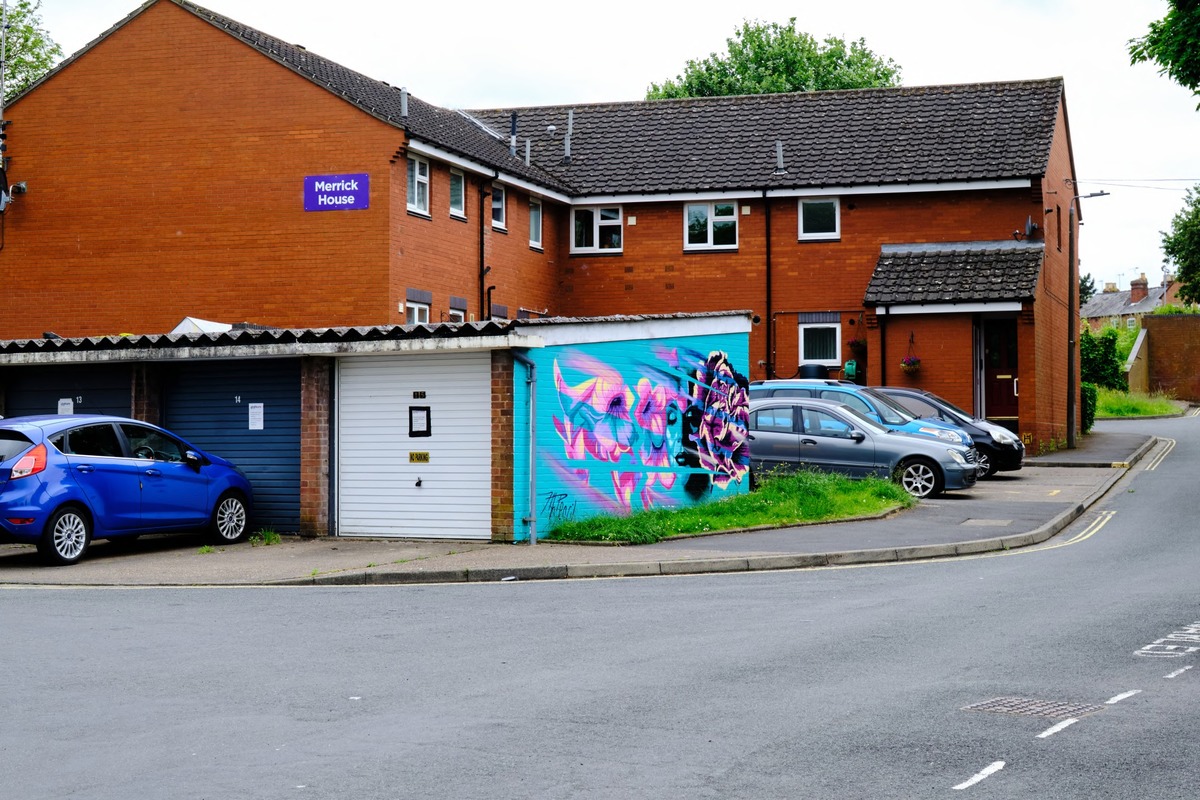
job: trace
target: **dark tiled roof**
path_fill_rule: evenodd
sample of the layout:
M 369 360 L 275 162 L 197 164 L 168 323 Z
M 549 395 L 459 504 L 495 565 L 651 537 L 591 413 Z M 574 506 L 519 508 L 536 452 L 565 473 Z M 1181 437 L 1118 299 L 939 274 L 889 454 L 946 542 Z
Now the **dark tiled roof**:
M 407 117 L 401 113 L 401 90 L 197 5 L 187 0 L 168 0 L 379 119 L 408 131 L 411 137 L 568 196 L 692 191 L 778 189 L 1028 178 L 1045 173 L 1063 87 L 1062 78 L 963 85 L 935 86 L 483 110 L 466 114 L 436 106 L 409 95 Z M 159 0 L 150 0 L 23 92 L 27 93 Z M 570 163 L 562 163 L 568 111 L 574 111 Z M 509 154 L 510 113 L 518 111 L 518 147 L 516 156 Z M 776 141 L 782 141 L 786 174 L 776 174 Z M 531 141 L 531 165 L 524 164 L 525 140 Z
M 1063 86 L 1061 78 L 1017 82 L 649 101 L 518 109 L 518 137 L 533 139 L 532 158 L 583 194 L 870 185 L 899 183 L 1027 178 L 1045 173 Z M 487 124 L 508 131 L 510 109 L 470 111 Z M 570 163 L 562 164 L 569 111 L 574 111 Z M 776 175 L 776 140 L 782 141 L 786 175 Z
M 884 245 L 865 296 L 866 306 L 971 302 L 1021 301 L 1033 298 L 1044 254 L 1042 243 L 1005 241 L 933 244 Z
M 1156 287 L 1148 287 L 1147 296 L 1137 303 L 1130 303 L 1131 294 L 1129 290 L 1096 294 L 1080 309 L 1080 315 L 1085 319 L 1148 313 L 1163 303 L 1163 299 L 1166 289 L 1160 285 Z
M 525 166 L 522 149 L 516 157 L 510 155 L 507 139 L 502 140 L 482 130 L 478 124 L 458 112 L 424 102 L 409 93 L 407 118 L 402 113 L 401 89 L 363 75 L 296 45 L 288 43 L 185 0 L 170 0 L 181 7 L 232 35 L 272 59 L 384 121 L 405 129 L 414 137 L 537 183 L 548 188 L 561 191 L 568 188 L 535 164 Z

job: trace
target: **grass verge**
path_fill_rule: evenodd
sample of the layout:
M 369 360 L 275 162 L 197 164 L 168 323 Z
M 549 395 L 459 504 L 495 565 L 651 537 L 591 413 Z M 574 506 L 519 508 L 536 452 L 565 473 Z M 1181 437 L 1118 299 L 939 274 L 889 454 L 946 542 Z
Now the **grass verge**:
M 1100 387 L 1098 392 L 1096 414 L 1096 418 L 1116 417 L 1160 416 L 1179 413 L 1180 409 L 1170 396 L 1162 393 L 1147 394 L 1134 392 L 1122 392 Z
M 876 478 L 852 480 L 838 474 L 805 471 L 794 474 L 764 476 L 754 492 L 686 508 L 642 511 L 623 517 L 595 517 L 584 520 L 565 522 L 550 529 L 544 538 L 549 540 L 617 542 L 631 544 L 648 544 L 675 537 L 771 525 L 779 526 L 809 522 L 822 522 L 880 513 L 898 507 L 911 507 L 916 501 L 894 482 Z

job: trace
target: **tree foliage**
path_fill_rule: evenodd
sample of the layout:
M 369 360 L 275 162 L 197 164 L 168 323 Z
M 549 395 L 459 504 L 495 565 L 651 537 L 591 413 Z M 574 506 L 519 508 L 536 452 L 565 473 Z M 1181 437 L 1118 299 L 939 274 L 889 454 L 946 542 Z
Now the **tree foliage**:
M 1168 12 L 1163 19 L 1152 22 L 1146 35 L 1129 41 L 1129 50 L 1132 64 L 1151 61 L 1159 65 L 1159 74 L 1165 74 L 1200 98 L 1200 4 L 1194 0 L 1170 0 Z
M 703 60 L 689 60 L 682 74 L 661 84 L 652 83 L 647 93 L 647 99 L 683 98 L 897 86 L 900 80 L 900 68 L 892 59 L 879 56 L 869 49 L 863 39 L 849 42 L 831 35 L 819 43 L 811 34 L 796 30 L 796 18 L 792 17 L 787 24 L 745 21 L 727 42 L 727 54 L 713 53 Z
M 1174 266 L 1180 286 L 1179 297 L 1185 303 L 1193 303 L 1200 302 L 1200 184 L 1186 192 L 1184 208 L 1176 214 L 1171 223 L 1171 232 L 1162 232 L 1162 247 L 1165 263 Z
M 1084 305 L 1094 296 L 1096 292 L 1094 280 L 1089 272 L 1080 276 L 1079 281 L 1079 302 L 1080 306 Z
M 50 70 L 62 55 L 61 47 L 52 39 L 44 27 L 40 15 L 41 0 L 20 0 L 9 4 L 7 15 L 8 26 L 5 35 L 5 58 L 3 66 L 5 99 L 21 92 Z

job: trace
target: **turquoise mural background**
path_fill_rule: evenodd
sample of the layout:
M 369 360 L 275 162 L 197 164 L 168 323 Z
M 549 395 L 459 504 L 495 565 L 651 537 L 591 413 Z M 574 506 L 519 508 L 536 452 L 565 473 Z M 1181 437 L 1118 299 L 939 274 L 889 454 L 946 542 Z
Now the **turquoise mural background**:
M 645 509 L 691 505 L 749 491 L 749 454 L 746 428 L 748 409 L 748 333 L 580 344 L 533 349 L 522 353 L 537 366 L 536 512 L 539 537 L 561 522 L 604 514 L 623 515 Z M 529 401 L 528 368 L 518 362 L 515 366 L 514 419 L 514 510 L 516 538 L 528 540 L 529 480 Z

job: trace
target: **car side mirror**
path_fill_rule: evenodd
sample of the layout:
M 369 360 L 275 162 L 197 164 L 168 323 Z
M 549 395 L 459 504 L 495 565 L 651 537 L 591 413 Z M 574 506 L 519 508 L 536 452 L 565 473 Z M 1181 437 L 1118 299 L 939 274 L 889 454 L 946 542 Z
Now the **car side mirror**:
M 850 438 L 857 443 L 861 443 L 866 439 L 866 435 L 863 431 L 855 429 L 850 432 Z
M 194 470 L 199 471 L 203 463 L 201 456 L 196 452 L 191 450 L 187 450 L 184 455 L 185 462 Z

